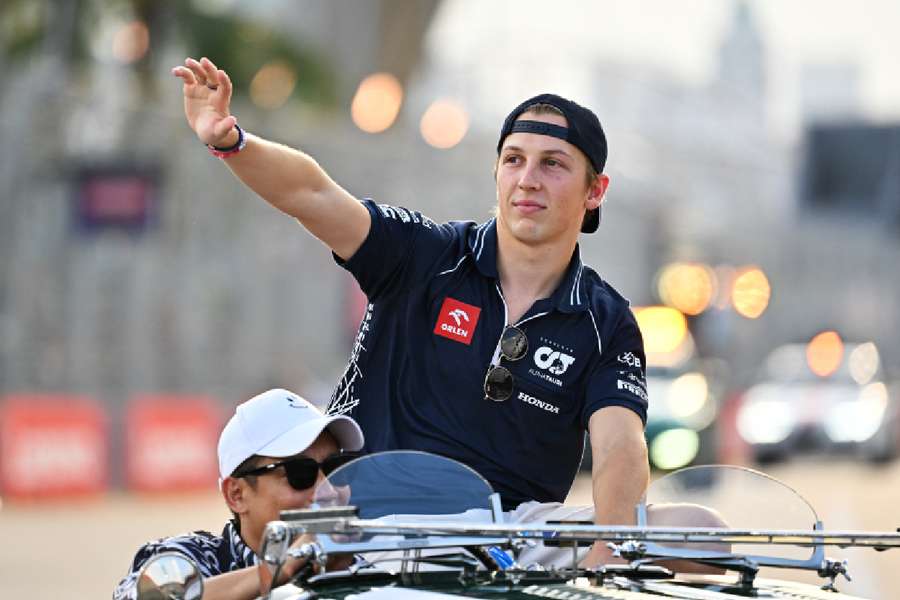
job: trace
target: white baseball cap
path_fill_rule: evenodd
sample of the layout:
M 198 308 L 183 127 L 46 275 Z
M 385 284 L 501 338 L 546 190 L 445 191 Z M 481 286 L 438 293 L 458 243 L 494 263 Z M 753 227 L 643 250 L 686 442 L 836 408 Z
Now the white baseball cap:
M 292 456 L 306 450 L 326 428 L 336 439 L 341 449 L 351 451 L 360 450 L 365 442 L 361 429 L 352 418 L 345 416 L 327 416 L 306 400 L 295 393 L 282 389 L 270 389 L 240 404 L 220 435 L 218 446 L 219 471 L 221 479 L 230 476 L 241 463 L 253 455 L 280 457 Z

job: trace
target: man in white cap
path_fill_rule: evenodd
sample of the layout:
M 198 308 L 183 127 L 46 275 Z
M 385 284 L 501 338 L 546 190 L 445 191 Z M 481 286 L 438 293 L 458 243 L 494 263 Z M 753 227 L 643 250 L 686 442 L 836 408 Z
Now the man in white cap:
M 354 420 L 345 416 L 326 416 L 300 396 L 283 389 L 272 389 L 240 404 L 222 432 L 218 444 L 218 454 L 221 493 L 234 518 L 225 525 L 221 535 L 198 531 L 149 542 L 139 549 L 126 576 L 113 593 L 114 600 L 136 598 L 138 574 L 142 567 L 152 556 L 164 552 L 179 552 L 196 562 L 204 579 L 204 600 L 251 599 L 259 596 L 261 582 L 268 576 L 258 568 L 261 537 L 267 522 L 278 519 L 281 510 L 307 507 L 312 503 L 315 485 L 332 471 L 356 456 L 353 452 L 363 448 L 363 434 Z M 285 567 L 285 578 L 294 572 L 299 565 Z

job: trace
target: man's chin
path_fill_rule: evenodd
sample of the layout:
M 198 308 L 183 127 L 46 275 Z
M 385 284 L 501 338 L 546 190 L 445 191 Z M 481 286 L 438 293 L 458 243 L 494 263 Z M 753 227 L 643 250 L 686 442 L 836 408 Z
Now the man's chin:
M 536 219 L 525 216 L 516 216 L 508 220 L 508 229 L 513 236 L 520 241 L 529 242 L 540 241 L 543 234 L 544 225 Z
M 529 224 L 516 228 L 513 232 L 513 236 L 522 243 L 529 245 L 534 245 L 545 241 L 545 237 L 542 233 L 542 228 L 533 224 Z

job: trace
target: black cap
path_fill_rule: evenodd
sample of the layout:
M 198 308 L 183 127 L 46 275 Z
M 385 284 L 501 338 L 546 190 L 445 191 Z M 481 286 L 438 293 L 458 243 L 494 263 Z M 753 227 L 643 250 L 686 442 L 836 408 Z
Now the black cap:
M 497 150 L 499 156 L 505 138 L 510 134 L 516 132 L 535 133 L 559 138 L 572 144 L 581 150 L 598 173 L 602 173 L 607 159 L 607 141 L 599 119 L 591 110 L 572 101 L 554 94 L 540 94 L 522 102 L 506 118 L 501 129 Z M 519 116 L 534 104 L 547 104 L 555 107 L 565 116 L 568 127 L 562 127 L 548 123 L 536 121 L 517 121 Z M 600 206 L 596 209 L 587 211 L 580 230 L 585 233 L 593 233 L 598 227 L 600 219 Z

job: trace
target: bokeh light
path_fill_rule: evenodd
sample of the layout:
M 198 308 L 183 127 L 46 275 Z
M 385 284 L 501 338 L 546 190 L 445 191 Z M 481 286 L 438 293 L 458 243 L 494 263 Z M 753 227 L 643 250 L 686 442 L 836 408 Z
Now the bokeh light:
M 834 331 L 824 331 L 813 337 L 808 344 L 806 351 L 807 363 L 811 371 L 822 378 L 832 375 L 840 366 L 843 359 L 844 345 L 838 333 Z
M 660 298 L 665 304 L 671 306 L 688 315 L 698 315 L 708 308 L 715 295 L 716 287 L 715 274 L 708 266 L 698 263 L 677 262 L 666 266 L 659 273 L 657 283 L 657 291 Z
M 859 397 L 854 401 L 847 401 L 836 404 L 826 416 L 824 426 L 826 434 L 832 441 L 840 443 L 847 442 L 861 443 L 871 439 L 879 430 L 883 424 L 888 402 L 888 394 L 886 386 L 881 381 L 867 385 L 860 390 Z
M 466 134 L 469 124 L 468 115 L 462 106 L 451 100 L 437 100 L 427 108 L 420 122 L 420 132 L 425 141 L 431 146 L 441 149 L 448 149 L 458 144 Z
M 369 133 L 377 133 L 387 130 L 395 121 L 401 107 L 403 99 L 403 89 L 397 78 L 389 73 L 375 73 L 362 80 L 352 101 L 351 108 L 352 121 L 362 130 Z
M 651 462 L 658 468 L 664 470 L 674 470 L 687 465 L 698 455 L 700 443 L 699 436 L 694 430 L 683 428 L 677 428 L 661 432 L 650 443 L 649 452 Z
M 706 377 L 701 373 L 693 372 L 683 374 L 674 380 L 667 395 L 668 404 L 673 415 L 681 419 L 688 419 L 700 413 L 705 407 L 708 401 L 709 391 Z
M 763 271 L 756 267 L 748 267 L 741 270 L 734 279 L 731 296 L 733 306 L 737 313 L 749 319 L 757 319 L 768 307 L 771 291 L 769 282 Z
M 797 424 L 796 405 L 786 400 L 782 389 L 775 385 L 767 384 L 761 384 L 751 388 L 746 394 L 737 414 L 737 427 L 739 435 L 746 441 L 753 444 L 777 444 L 788 438 Z
M 115 30 L 112 40 L 112 55 L 114 59 L 123 64 L 130 64 L 138 61 L 144 57 L 149 49 L 150 39 L 149 31 L 145 23 L 136 20 L 123 24 Z
M 644 341 L 645 350 L 646 354 L 662 354 L 674 352 L 684 341 L 688 334 L 686 317 L 679 311 L 671 307 L 655 306 L 634 309 L 635 316 Z
M 878 371 L 880 360 L 877 348 L 873 342 L 868 342 L 859 345 L 850 352 L 848 359 L 848 368 L 851 376 L 858 384 L 863 385 L 869 383 Z
M 279 61 L 273 61 L 260 68 L 253 78 L 250 85 L 250 97 L 252 102 L 259 107 L 268 110 L 274 110 L 284 105 L 295 89 L 296 83 L 296 75 L 292 67 L 286 63 Z

